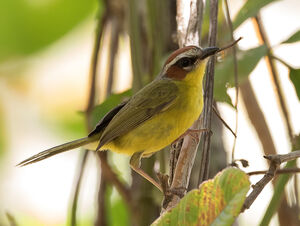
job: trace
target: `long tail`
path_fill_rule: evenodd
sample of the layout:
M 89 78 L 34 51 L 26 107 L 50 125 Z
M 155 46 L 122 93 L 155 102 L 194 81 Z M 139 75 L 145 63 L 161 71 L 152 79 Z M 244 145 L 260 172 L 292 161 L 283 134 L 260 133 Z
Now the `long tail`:
M 93 136 L 89 137 L 86 137 L 79 139 L 60 145 L 54 147 L 41 152 L 27 159 L 26 159 L 18 164 L 16 165 L 21 167 L 23 166 L 37 162 L 45 159 L 57 154 L 71 150 L 79 147 L 89 143 L 93 142 L 97 140 L 97 137 Z

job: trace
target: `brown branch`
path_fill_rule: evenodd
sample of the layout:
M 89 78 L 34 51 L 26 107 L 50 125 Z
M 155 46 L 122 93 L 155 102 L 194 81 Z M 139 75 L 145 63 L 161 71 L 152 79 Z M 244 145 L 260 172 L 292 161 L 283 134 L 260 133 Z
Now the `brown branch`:
M 300 172 L 300 168 L 282 168 L 284 169 L 279 169 L 276 171 L 276 175 L 281 174 L 299 173 Z M 269 171 L 267 170 L 262 170 L 260 171 L 256 171 L 248 172 L 247 175 L 252 176 L 254 175 L 265 174 Z
M 190 17 L 186 33 L 184 45 L 186 45 L 195 44 L 200 46 L 201 42 L 201 35 L 202 25 L 203 15 L 204 5 L 203 0 L 191 0 L 190 5 Z
M 271 47 L 267 36 L 263 25 L 259 13 L 257 16 L 253 18 L 253 22 L 256 29 L 255 29 L 260 43 L 266 45 L 266 46 L 268 50 L 266 59 L 266 63 L 269 71 L 270 71 L 271 78 L 273 83 L 276 95 L 279 101 L 280 107 L 283 114 L 286 127 L 287 127 L 288 133 L 291 143 L 293 143 L 293 134 L 290 117 L 287 108 L 284 98 L 282 88 L 280 84 L 278 72 L 273 59 L 272 58 L 272 52 L 273 52 Z
M 186 136 L 184 139 L 179 141 L 171 146 L 170 159 L 170 177 L 169 182 L 171 190 L 175 190 L 179 188 L 187 188 L 185 189 L 180 189 L 180 193 L 172 195 L 168 202 L 164 202 L 163 208 L 169 209 L 178 203 L 181 197 L 186 193 L 189 182 L 191 172 L 194 162 L 199 143 L 197 142 L 189 136 Z M 202 26 L 202 18 L 200 21 L 198 20 L 204 16 L 198 14 L 203 14 L 203 6 L 199 6 L 198 4 L 203 4 L 202 0 L 195 1 L 191 3 L 190 7 L 189 28 L 185 30 L 184 23 L 184 19 L 182 9 L 184 2 L 183 0 L 177 0 L 177 29 L 178 43 L 180 47 L 185 46 L 185 40 L 189 40 L 190 44 L 199 45 L 201 31 L 199 30 Z M 196 130 L 201 128 L 201 122 L 200 118 L 192 125 L 191 129 Z M 186 30 L 187 31 L 193 34 L 185 34 Z M 196 38 L 194 37 L 199 36 Z M 194 38 L 187 38 L 192 37 Z
M 282 59 L 274 55 L 271 55 L 272 58 L 278 61 L 285 66 L 290 69 L 293 69 L 293 67 Z
M 270 160 L 270 165 L 269 169 L 266 173 L 263 178 L 254 185 L 252 186 L 253 188 L 252 192 L 248 195 L 243 205 L 242 212 L 247 209 L 249 209 L 252 204 L 254 201 L 258 196 L 266 185 L 273 179 L 276 174 L 277 171 L 280 164 L 285 162 L 294 160 L 300 157 L 300 151 L 298 150 L 296 151 L 282 155 L 273 155 L 263 156 L 267 159 Z
M 185 1 L 181 0 L 177 0 L 176 2 L 177 10 L 176 18 L 177 24 L 177 38 L 178 44 L 180 48 L 184 46 L 184 43 L 186 35 L 186 29 L 184 21 L 185 21 L 184 14 L 184 7 Z
M 216 52 L 220 52 L 232 47 L 236 47 L 234 46 L 243 38 L 241 37 L 240 37 L 236 40 L 235 41 L 232 37 L 232 43 L 229 44 L 221 48 L 218 48 L 220 49 Z
M 274 91 L 280 108 L 283 115 L 284 123 L 287 129 L 287 130 L 292 146 L 295 141 L 294 137 L 291 123 L 290 118 L 284 97 L 284 94 L 280 83 L 279 76 L 274 60 L 272 57 L 273 51 L 270 44 L 266 33 L 259 13 L 252 19 L 258 39 L 260 43 L 266 45 L 268 51 L 265 59 L 267 67 L 270 73 L 271 81 L 273 85 Z M 280 224 L 285 225 L 289 225 L 292 223 L 299 224 L 299 220 L 292 220 L 294 219 L 291 215 L 296 212 L 288 206 L 286 196 L 284 196 L 278 211 L 279 220 Z M 291 219 L 291 222 L 288 222 L 287 219 Z M 298 190 L 297 185 L 294 190 Z
M 107 162 L 108 152 L 97 152 L 97 155 L 101 163 L 101 172 L 100 183 L 98 193 L 98 208 L 96 220 L 94 225 L 106 225 L 106 216 L 105 211 L 106 208 L 104 200 L 107 187 L 107 182 L 111 183 L 117 190 L 122 197 L 129 208 L 131 214 L 134 214 L 134 209 L 129 188 L 127 188 L 125 184 L 121 182 L 117 176 Z M 109 67 L 107 79 L 106 90 L 106 96 L 109 96 L 111 93 L 113 85 L 113 77 L 115 68 L 116 54 L 117 54 L 119 45 L 118 44 L 119 38 L 122 28 L 122 19 L 124 14 L 121 7 L 118 7 L 113 3 L 109 1 L 106 1 L 106 14 L 107 20 L 105 25 L 110 24 L 111 28 L 109 54 Z
M 101 163 L 101 168 L 103 172 L 104 170 L 104 174 L 103 174 L 106 180 L 107 181 L 114 185 L 117 190 L 124 199 L 127 204 L 129 204 L 133 203 L 132 202 L 130 191 L 129 188 L 128 188 L 119 180 L 117 175 L 112 171 L 110 166 L 108 165 L 107 161 L 103 161 L 100 157 Z M 131 205 L 128 206 L 133 209 Z M 99 152 L 103 154 L 105 152 Z
M 199 184 L 208 179 L 209 160 L 209 156 L 211 133 L 211 126 L 212 108 L 213 98 L 214 76 L 214 72 L 215 56 L 212 56 L 209 61 L 206 71 L 206 77 L 204 91 L 204 108 L 202 113 L 203 115 L 203 128 L 207 128 L 208 132 L 203 132 L 202 138 L 203 138 L 200 169 L 199 176 Z M 217 33 L 218 15 L 218 0 L 210 0 L 210 13 L 209 40 L 209 46 L 216 46 Z
M 218 112 L 216 108 L 213 106 L 213 111 L 218 118 L 231 133 L 232 133 L 235 138 L 236 138 L 236 134 L 230 127 L 226 122 L 221 116 Z
M 276 154 L 276 149 L 269 129 L 265 118 L 261 109 L 260 108 L 253 89 L 249 80 L 246 80 L 245 82 L 240 85 L 240 89 L 242 98 L 245 105 L 246 110 L 251 123 L 253 125 L 258 137 L 263 149 L 265 155 Z

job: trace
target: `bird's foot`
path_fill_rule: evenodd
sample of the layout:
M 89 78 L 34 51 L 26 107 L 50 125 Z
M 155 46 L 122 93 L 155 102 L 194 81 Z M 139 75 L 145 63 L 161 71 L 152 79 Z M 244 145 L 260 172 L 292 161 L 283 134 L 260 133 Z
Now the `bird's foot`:
M 164 196 L 162 207 L 165 209 L 166 209 L 168 205 L 172 200 L 174 196 L 175 195 L 181 198 L 184 196 L 187 190 L 187 188 L 183 187 L 172 188 L 169 184 L 169 176 L 165 174 L 162 174 L 158 172 L 157 175 L 161 187 L 163 192 Z

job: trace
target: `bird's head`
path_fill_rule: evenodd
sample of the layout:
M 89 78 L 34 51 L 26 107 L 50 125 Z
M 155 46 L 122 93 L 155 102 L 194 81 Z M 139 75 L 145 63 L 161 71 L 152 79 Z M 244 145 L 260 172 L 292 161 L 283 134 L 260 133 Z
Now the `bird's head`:
M 197 73 L 198 70 L 204 70 L 208 57 L 215 54 L 219 49 L 218 47 L 212 47 L 202 48 L 195 46 L 186 46 L 175 51 L 169 56 L 165 63 L 162 71 L 161 76 L 172 79 L 177 80 L 182 80 L 186 78 L 190 75 L 194 74 L 193 72 Z

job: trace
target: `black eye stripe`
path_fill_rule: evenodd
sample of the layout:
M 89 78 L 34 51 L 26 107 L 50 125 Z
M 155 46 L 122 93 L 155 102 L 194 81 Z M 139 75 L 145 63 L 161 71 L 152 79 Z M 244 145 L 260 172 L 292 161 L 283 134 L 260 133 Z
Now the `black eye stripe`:
M 197 59 L 198 58 L 192 57 L 186 57 L 179 59 L 176 63 L 176 65 L 182 68 L 188 67 L 193 65 Z

